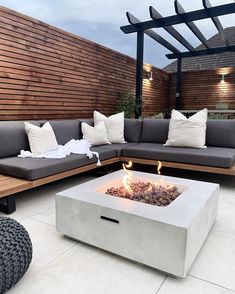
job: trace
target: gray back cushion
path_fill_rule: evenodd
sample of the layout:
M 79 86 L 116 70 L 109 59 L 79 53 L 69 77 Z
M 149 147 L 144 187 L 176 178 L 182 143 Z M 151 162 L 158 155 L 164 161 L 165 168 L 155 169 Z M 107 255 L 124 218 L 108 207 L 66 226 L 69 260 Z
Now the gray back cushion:
M 142 124 L 142 120 L 140 119 L 125 119 L 124 124 L 124 136 L 126 141 L 129 142 L 133 142 L 137 143 L 140 142 L 141 132 Z
M 28 139 L 27 135 L 25 131 L 24 121 L 1 121 L 0 124 L 0 157 L 6 157 L 15 156 L 19 154 L 21 150 L 30 150 L 29 145 Z M 33 125 L 41 126 L 40 122 L 34 121 L 30 121 L 30 123 L 35 124 Z
M 165 119 L 144 119 L 143 122 L 142 127 L 141 142 L 157 143 L 164 144 L 166 141 L 168 137 L 169 124 L 169 120 Z
M 208 120 L 207 124 L 206 141 L 206 145 L 209 146 L 220 147 L 224 147 L 235 148 L 235 120 L 225 120 L 215 119 L 213 120 Z
M 70 141 L 71 139 L 75 139 L 76 140 L 80 139 L 79 122 L 79 121 L 75 119 L 73 120 L 57 120 L 49 121 L 54 131 L 57 141 L 59 145 L 63 145 Z

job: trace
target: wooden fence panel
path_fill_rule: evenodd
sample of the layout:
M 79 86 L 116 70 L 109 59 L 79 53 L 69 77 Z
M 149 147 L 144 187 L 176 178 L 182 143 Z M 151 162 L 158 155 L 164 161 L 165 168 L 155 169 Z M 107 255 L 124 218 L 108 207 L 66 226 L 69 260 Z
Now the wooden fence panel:
M 217 102 L 229 102 L 229 109 L 235 109 L 235 68 L 219 68 L 215 70 L 192 71 L 184 72 L 182 75 L 182 109 L 194 110 L 201 109 L 206 107 L 209 109 L 215 109 Z M 171 74 L 170 82 L 169 99 L 169 108 L 174 108 L 175 106 L 176 79 L 176 74 Z M 225 75 L 225 80 L 222 84 L 221 79 L 223 72 Z
M 80 118 L 92 117 L 92 113 L 95 109 L 108 115 L 114 112 L 119 97 L 119 93 L 126 90 L 135 91 L 135 60 L 125 55 L 34 19 L 0 6 L 0 120 Z M 144 102 L 144 109 L 143 116 L 152 115 L 167 107 L 168 97 L 169 74 L 159 69 L 151 67 L 154 77 L 153 81 L 144 80 L 143 94 Z

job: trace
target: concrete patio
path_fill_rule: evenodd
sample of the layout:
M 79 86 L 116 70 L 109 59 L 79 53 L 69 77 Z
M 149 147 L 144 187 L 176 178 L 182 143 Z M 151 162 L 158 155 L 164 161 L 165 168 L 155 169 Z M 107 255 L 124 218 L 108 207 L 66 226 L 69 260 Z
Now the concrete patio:
M 28 231 L 32 240 L 34 252 L 32 263 L 27 273 L 17 285 L 7 293 L 14 294 L 29 293 L 34 294 L 41 293 L 45 294 L 76 293 L 117 294 L 121 293 L 132 294 L 153 294 L 186 293 L 195 294 L 202 293 L 207 294 L 211 293 L 216 294 L 235 293 L 235 213 L 235 199 L 234 195 L 235 183 L 233 177 L 182 171 L 176 171 L 170 170 L 165 174 L 199 180 L 221 183 L 220 203 L 218 219 L 201 251 L 188 276 L 184 279 L 176 279 L 144 266 L 129 261 L 92 247 L 69 239 L 56 232 L 55 225 L 55 217 L 54 198 L 56 193 L 80 183 L 90 180 L 93 176 L 86 174 L 78 176 L 22 193 L 17 198 L 17 211 L 11 216 L 22 224 Z

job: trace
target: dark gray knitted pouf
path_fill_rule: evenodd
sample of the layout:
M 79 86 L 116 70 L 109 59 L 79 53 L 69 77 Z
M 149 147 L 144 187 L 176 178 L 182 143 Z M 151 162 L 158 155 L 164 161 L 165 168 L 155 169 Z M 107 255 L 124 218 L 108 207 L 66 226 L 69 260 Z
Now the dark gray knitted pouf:
M 32 259 L 32 244 L 28 233 L 23 226 L 16 221 L 12 219 L 5 217 L 0 217 L 0 294 L 4 293 L 18 282 L 22 277 L 27 270 L 29 266 Z

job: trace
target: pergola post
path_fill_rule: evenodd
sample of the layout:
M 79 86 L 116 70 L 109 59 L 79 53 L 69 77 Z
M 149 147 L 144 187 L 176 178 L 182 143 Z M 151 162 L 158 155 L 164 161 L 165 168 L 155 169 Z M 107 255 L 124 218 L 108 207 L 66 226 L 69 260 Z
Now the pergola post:
M 181 96 L 182 90 L 181 86 L 182 78 L 182 58 L 178 58 L 177 61 L 177 75 L 176 80 L 177 78 L 176 85 L 176 108 L 177 110 L 181 109 Z
M 141 116 L 142 112 L 142 98 L 143 78 L 143 67 L 144 47 L 144 31 L 138 31 L 137 34 L 137 50 L 136 69 L 136 92 L 135 111 L 135 118 L 137 119 Z

